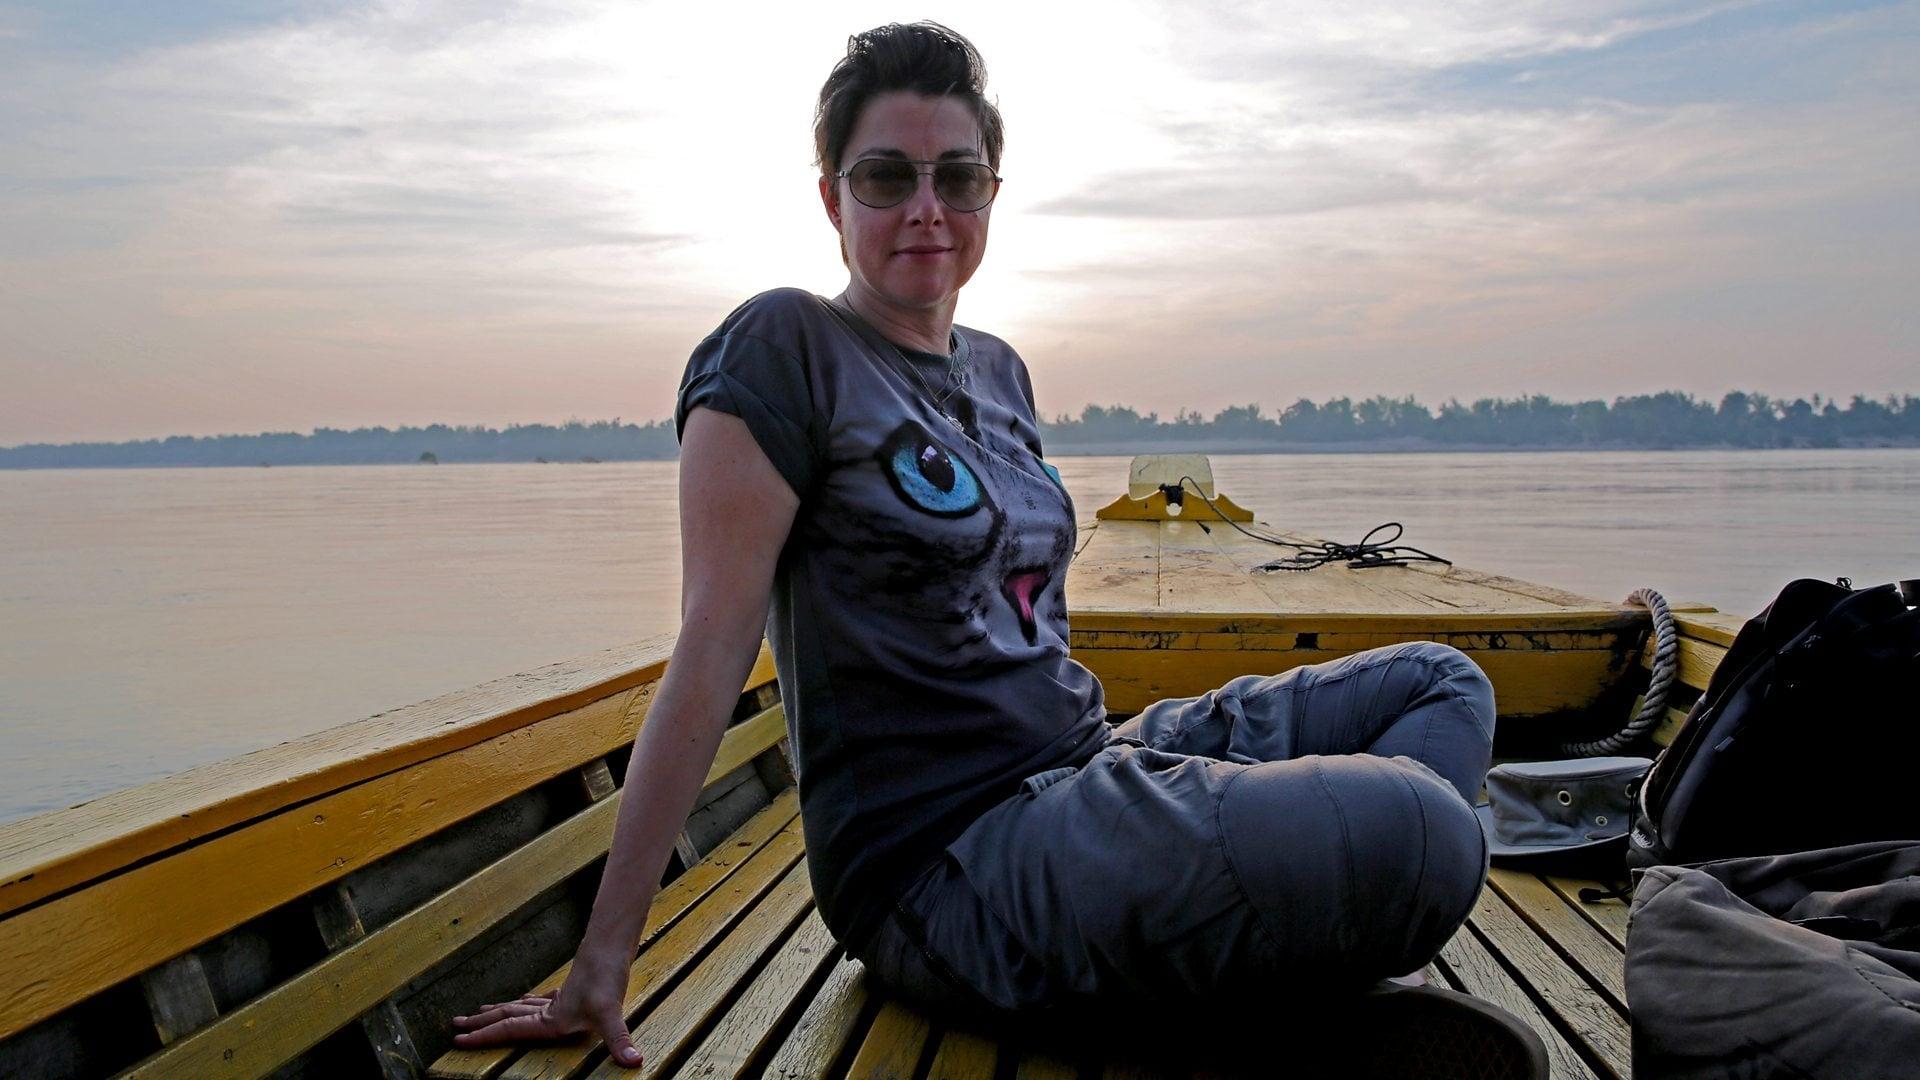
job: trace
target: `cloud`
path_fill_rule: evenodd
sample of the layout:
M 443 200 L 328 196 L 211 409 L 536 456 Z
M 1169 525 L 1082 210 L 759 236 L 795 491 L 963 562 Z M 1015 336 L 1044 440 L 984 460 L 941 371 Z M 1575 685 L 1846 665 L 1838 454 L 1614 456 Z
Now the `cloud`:
M 985 49 L 1009 125 L 1007 187 L 994 212 L 993 250 L 962 302 L 962 321 L 1004 334 L 1025 350 L 1049 409 L 1114 396 L 1160 410 L 1373 389 L 1438 396 L 1609 384 L 1612 393 L 1676 372 L 1721 387 L 1795 375 L 1792 355 L 1832 355 L 1830 393 L 1910 388 L 1891 372 L 1916 349 L 1909 305 L 1893 293 L 1917 268 L 1915 79 L 1907 55 L 1920 4 L 1854 10 L 1740 3 L 1184 4 L 1118 0 L 1093 22 L 1068 9 L 982 2 L 961 23 Z M 0 40 L 0 295 L 1 440 L 190 430 L 226 410 L 232 429 L 328 423 L 538 419 L 608 410 L 662 416 L 689 346 L 744 295 L 782 283 L 835 291 L 842 271 L 814 194 L 808 137 L 813 92 L 850 30 L 895 17 L 878 3 L 826 17 L 813 7 L 767 6 L 745 33 L 737 10 L 665 4 L 302 3 L 241 15 L 215 6 L 186 26 L 124 26 L 90 49 L 86 18 L 0 17 L 20 34 Z M 83 412 L 61 388 L 93 379 Z

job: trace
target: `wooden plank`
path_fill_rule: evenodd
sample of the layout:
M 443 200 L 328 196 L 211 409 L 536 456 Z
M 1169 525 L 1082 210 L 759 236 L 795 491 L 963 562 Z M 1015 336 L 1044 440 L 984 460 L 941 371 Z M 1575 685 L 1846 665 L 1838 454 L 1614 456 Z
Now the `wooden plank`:
M 663 1000 L 647 1010 L 631 1033 L 645 1060 L 639 1072 L 641 1080 L 655 1080 L 666 1075 L 711 1020 L 718 1016 L 737 988 L 811 908 L 811 892 L 805 859 L 800 860 Z M 591 1080 L 606 1080 L 630 1074 L 630 1070 L 607 1059 L 590 1073 Z
M 322 886 L 608 749 L 603 743 L 629 734 L 622 717 L 625 698 L 608 699 L 367 782 L 202 843 L 0 921 L 0 954 L 13 960 L 1 974 L 0 1013 L 0 1038 L 247 920 Z M 209 891 L 204 883 L 218 880 L 222 887 Z
M 202 964 L 197 954 L 188 952 L 141 974 L 141 986 L 157 1034 L 163 1046 L 170 1045 L 182 1037 L 200 1029 L 217 1019 L 218 1011 Z
M 1610 606 L 1605 601 L 1549 586 L 1459 566 L 1445 567 L 1436 564 L 1414 563 L 1407 568 L 1417 572 L 1441 576 L 1508 592 L 1557 607 L 1576 609 Z M 1623 604 L 1611 606 L 1624 610 L 1637 611 L 1645 610 Z
M 609 703 L 615 713 L 642 686 L 658 682 L 674 642 L 665 635 L 468 688 L 232 759 L 198 767 L 73 807 L 0 827 L 0 914 L 13 911 L 189 842 L 325 794 L 600 703 Z M 763 647 L 746 685 L 756 687 L 775 678 L 770 653 Z
M 1267 589 L 1261 578 L 1239 565 L 1221 549 L 1215 535 L 1230 528 L 1219 521 L 1205 527 L 1190 521 L 1171 521 L 1160 526 L 1159 609 L 1195 612 L 1281 611 L 1288 610 L 1277 594 Z
M 1570 649 L 1626 649 L 1626 643 L 1619 633 L 1611 631 L 1443 631 L 1278 633 L 1133 630 L 1074 630 L 1071 644 L 1076 649 L 1132 649 L 1170 651 L 1288 651 L 1303 647 L 1302 638 L 1312 642 L 1304 647 L 1342 654 L 1415 640 L 1447 644 L 1465 651 L 1505 650 L 1526 651 L 1562 651 Z
M 1329 661 L 1347 653 L 1316 649 L 1269 651 L 1110 650 L 1074 648 L 1072 656 L 1095 672 L 1105 687 L 1108 708 L 1117 712 L 1137 712 L 1157 700 L 1197 695 L 1220 686 L 1234 677 L 1247 674 L 1272 674 L 1305 664 Z M 1480 650 L 1468 654 L 1492 680 L 1502 718 L 1538 716 L 1592 707 L 1618 678 L 1619 655 L 1611 650 Z
M 772 804 L 742 825 L 733 838 L 660 889 L 650 906 L 641 940 L 651 946 L 660 944 L 660 937 L 751 859 L 786 832 L 798 847 L 793 831 L 798 805 L 796 792 L 789 790 L 775 799 Z M 449 1050 L 432 1064 L 429 1075 L 447 1080 L 488 1080 L 501 1070 L 519 1050 L 510 1047 L 481 1050 Z M 557 990 L 571 971 L 571 961 L 533 988 L 535 992 Z M 785 854 L 776 851 L 772 856 L 784 864 Z M 760 876 L 772 880 L 770 868 Z
M 826 1075 L 848 1045 L 869 1000 L 863 965 L 847 956 L 836 965 L 768 1066 L 764 1075 L 772 1080 L 812 1080 Z
M 1095 530 L 1092 538 L 1070 564 L 1065 588 L 1074 612 L 1096 608 L 1153 609 L 1159 600 L 1159 530 L 1154 524 L 1106 521 Z
M 1621 899 L 1610 899 L 1589 903 L 1581 900 L 1579 894 L 1584 889 L 1601 887 L 1602 883 L 1555 876 L 1546 879 L 1551 888 L 1618 947 L 1625 948 L 1630 908 L 1628 903 Z
M 1705 691 L 1713 673 L 1729 651 L 1724 647 L 1682 635 L 1678 640 L 1677 657 L 1678 664 L 1677 679 L 1679 683 Z M 1640 656 L 1640 663 L 1651 671 L 1656 643 L 1650 636 Z
M 930 1031 L 928 1020 L 914 1009 L 895 1001 L 884 1002 L 872 1024 L 847 1075 L 864 1080 L 913 1080 Z
M 1304 571 L 1283 571 L 1260 576 L 1262 586 L 1278 600 L 1278 611 L 1330 611 L 1353 610 L 1445 613 L 1453 611 L 1537 611 L 1620 608 L 1590 598 L 1472 570 L 1429 564 L 1353 569 L 1340 562 Z M 1299 550 L 1268 544 L 1230 529 L 1215 528 L 1213 536 L 1224 553 L 1247 572 Z M 1297 543 L 1318 544 L 1318 539 L 1289 533 L 1269 533 Z
M 1631 635 L 1644 626 L 1644 616 L 1616 609 L 1487 612 L 1465 611 L 1413 613 L 1386 611 L 1318 610 L 1280 613 L 1256 611 L 1194 613 L 1145 609 L 1082 609 L 1076 603 L 1071 612 L 1073 631 L 1123 631 L 1147 633 L 1390 633 L 1414 635 L 1441 633 L 1501 633 L 1608 631 Z
M 1076 541 L 1074 553 L 1076 559 L 1091 541 L 1099 521 L 1095 518 L 1086 518 L 1076 521 Z
M 757 899 L 785 875 L 802 854 L 802 842 L 798 821 L 793 821 L 748 862 L 715 888 L 688 914 L 644 947 L 629 971 L 627 994 L 622 1009 L 631 1022 L 672 985 L 673 981 L 750 910 Z M 601 1057 L 604 1047 L 597 1038 L 582 1037 L 572 1043 L 532 1049 L 510 1065 L 503 1075 L 513 1080 L 573 1076 Z
M 1598 994 L 1492 890 L 1483 890 L 1469 919 L 1491 951 L 1502 957 L 1540 998 L 1548 1011 L 1591 1051 L 1607 1070 L 1624 1080 L 1632 1071 L 1628 1022 Z
M 1544 938 L 1623 1014 L 1627 1011 L 1622 948 L 1567 902 L 1553 887 L 1535 875 L 1494 867 L 1489 876 L 1489 884 L 1536 932 Z
M 1554 1025 L 1543 1015 L 1533 1001 L 1470 930 L 1462 928 L 1442 950 L 1441 960 L 1461 990 L 1499 1006 L 1516 1016 L 1541 1037 L 1548 1051 L 1551 1074 L 1556 1080 L 1596 1080 L 1594 1071 Z
M 259 1076 L 303 1052 L 519 908 L 535 894 L 580 869 L 606 850 L 620 800 L 612 797 L 561 823 L 439 896 L 271 990 L 253 1002 L 125 1072 L 127 1078 Z
M 1677 609 L 1673 609 L 1676 624 L 1683 635 L 1723 647 L 1730 647 L 1747 620 L 1737 615 L 1715 611 L 1682 613 Z
M 213 839 L 0 921 L 0 954 L 11 961 L 0 975 L 0 1037 L 4 1037 L 268 910 L 312 891 L 512 795 L 631 740 L 653 693 L 651 684 L 629 698 L 608 699 L 384 776 Z M 727 730 L 716 767 L 763 748 L 771 727 L 754 721 Z M 223 883 L 218 891 L 204 888 L 211 879 Z
M 726 1015 L 715 1024 L 706 1039 L 691 1055 L 675 1076 L 689 1078 L 734 1077 L 745 1075 L 772 1047 L 774 1036 L 804 999 L 806 989 L 839 954 L 837 945 L 817 912 L 811 912 Z M 651 1021 L 643 1016 L 643 1026 Z
M 611 774 L 607 759 L 597 758 L 583 766 L 578 772 L 582 794 L 591 802 L 597 802 L 614 793 L 617 786 Z
M 377 1067 L 385 1080 L 413 1080 L 422 1073 L 423 1064 L 410 1032 L 392 1000 L 388 997 L 360 1015 L 358 1021 L 375 1057 Z M 351 894 L 343 883 L 336 883 L 318 892 L 313 904 L 314 917 L 324 945 L 331 952 L 337 952 L 366 938 L 367 934 Z
M 1670 746 L 1689 714 L 1689 710 L 1668 707 L 1660 724 L 1651 732 L 1650 737 L 1655 744 L 1662 747 Z
M 708 774 L 707 783 L 711 783 L 749 762 L 778 743 L 786 734 L 783 705 L 776 704 L 747 720 L 728 728 Z
M 953 1029 L 943 1035 L 927 1075 L 927 1080 L 992 1080 L 997 1063 L 998 1047 L 993 1040 L 968 1031 Z

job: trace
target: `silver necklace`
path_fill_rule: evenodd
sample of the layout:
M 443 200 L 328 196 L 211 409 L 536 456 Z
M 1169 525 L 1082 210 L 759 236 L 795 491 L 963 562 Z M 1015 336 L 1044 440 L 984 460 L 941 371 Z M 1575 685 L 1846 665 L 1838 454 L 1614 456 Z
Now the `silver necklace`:
M 971 363 L 957 368 L 959 373 L 955 378 L 955 365 L 950 364 L 947 377 L 952 382 L 944 391 L 936 394 L 916 365 L 899 346 L 893 345 L 895 353 L 921 386 L 933 408 L 959 432 L 965 433 L 964 423 L 945 404 L 947 400 L 966 386 L 971 374 Z

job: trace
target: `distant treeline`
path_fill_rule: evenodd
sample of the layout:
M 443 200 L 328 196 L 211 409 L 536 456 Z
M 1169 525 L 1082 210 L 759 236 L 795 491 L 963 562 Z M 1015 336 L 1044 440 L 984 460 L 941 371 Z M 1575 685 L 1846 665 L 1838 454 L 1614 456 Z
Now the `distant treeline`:
M 1086 406 L 1077 417 L 1065 415 L 1040 423 L 1045 444 L 1062 451 L 1099 444 L 1105 452 L 1173 445 L 1188 449 L 1341 445 L 1362 448 L 1533 447 L 1636 448 L 1715 447 L 1810 447 L 1920 445 L 1920 397 L 1903 395 L 1874 400 L 1857 395 L 1844 405 L 1818 397 L 1790 401 L 1742 392 L 1729 393 L 1717 404 L 1672 391 L 1603 401 L 1559 402 L 1543 396 L 1445 403 L 1436 412 L 1410 398 L 1333 399 L 1319 404 L 1303 399 L 1272 416 L 1256 404 L 1228 407 L 1210 417 L 1184 410 L 1169 422 L 1126 406 Z M 678 451 L 675 432 L 669 420 L 637 424 L 617 420 L 556 425 L 385 427 L 158 439 L 115 443 L 33 444 L 0 449 L 0 468 L 313 465 L 481 462 L 562 462 L 672 459 Z
M 1318 404 L 1303 398 L 1276 415 L 1266 415 L 1258 404 L 1225 408 L 1210 418 L 1185 410 L 1170 421 L 1123 406 L 1087 406 L 1077 418 L 1063 414 L 1042 428 L 1049 445 L 1140 440 L 1188 443 L 1352 444 L 1630 448 L 1704 447 L 1823 447 L 1877 445 L 1920 445 L 1920 397 L 1904 395 L 1873 400 L 1857 395 L 1843 407 L 1834 400 L 1776 399 L 1744 392 L 1730 392 L 1716 405 L 1681 392 L 1671 392 L 1570 403 L 1540 395 L 1447 402 L 1435 412 L 1410 397 L 1337 398 Z

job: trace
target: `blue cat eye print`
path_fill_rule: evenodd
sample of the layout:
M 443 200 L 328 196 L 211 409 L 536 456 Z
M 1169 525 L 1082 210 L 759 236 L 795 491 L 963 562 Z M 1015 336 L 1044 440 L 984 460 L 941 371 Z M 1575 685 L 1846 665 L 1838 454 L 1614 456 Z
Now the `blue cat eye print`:
M 889 438 L 880 456 L 883 466 L 896 492 L 911 505 L 929 514 L 944 517 L 963 517 L 977 510 L 983 504 L 983 493 L 979 480 L 967 465 L 934 439 L 918 423 L 905 424 Z

